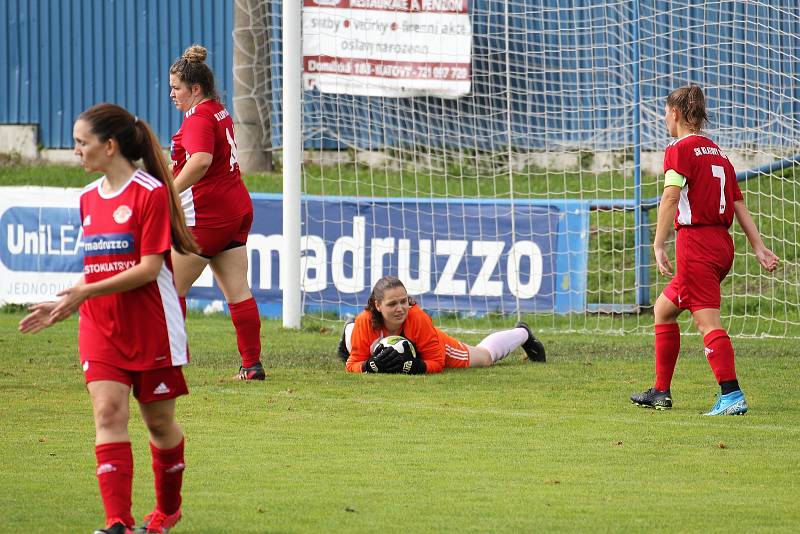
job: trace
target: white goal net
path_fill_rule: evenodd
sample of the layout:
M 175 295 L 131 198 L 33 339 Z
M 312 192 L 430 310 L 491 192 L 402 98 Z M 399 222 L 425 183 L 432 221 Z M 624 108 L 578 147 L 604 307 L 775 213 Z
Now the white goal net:
M 629 1 L 461 0 L 304 0 L 302 49 L 291 52 L 303 57 L 303 144 L 301 230 L 303 310 L 305 315 L 333 321 L 362 309 L 374 281 L 386 274 L 399 275 L 428 312 L 447 315 L 468 329 L 474 316 L 490 317 L 479 324 L 507 324 L 521 314 L 540 328 L 571 331 L 649 332 L 652 324 L 651 306 L 666 282 L 654 269 L 651 244 L 662 181 L 662 151 L 669 141 L 663 123 L 664 100 L 671 89 L 691 83 L 703 86 L 709 107 L 708 134 L 729 154 L 740 176 L 744 196 L 767 244 L 782 260 L 777 273 L 762 272 L 735 222 L 736 260 L 723 286 L 723 321 L 733 335 L 800 336 L 798 251 L 800 174 L 792 163 L 800 152 L 800 10 L 792 1 L 756 2 Z M 261 36 L 261 53 L 235 67 L 251 85 L 251 96 L 270 99 L 256 108 L 267 146 L 280 156 L 282 47 L 280 2 L 237 0 L 237 8 L 248 10 L 251 26 L 238 24 L 233 38 Z

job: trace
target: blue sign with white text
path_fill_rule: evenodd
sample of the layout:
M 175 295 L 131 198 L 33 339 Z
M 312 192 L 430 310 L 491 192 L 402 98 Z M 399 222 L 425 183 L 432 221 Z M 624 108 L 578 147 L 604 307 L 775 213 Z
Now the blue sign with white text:
M 454 312 L 472 314 L 527 312 L 572 312 L 585 310 L 589 203 L 571 200 L 553 201 L 374 199 L 305 196 L 302 200 L 301 257 L 301 285 L 304 309 L 332 311 L 344 316 L 362 311 L 375 281 L 385 275 L 397 275 L 425 310 L 434 313 Z M 46 282 L 51 273 L 81 273 L 83 253 L 106 254 L 132 246 L 124 234 L 97 236 L 84 244 L 77 208 L 11 206 L 0 214 L 0 267 L 12 279 L 16 273 L 36 273 L 37 281 Z M 280 269 L 283 246 L 281 195 L 253 194 L 254 220 L 248 241 L 251 287 L 263 315 L 281 316 L 282 287 Z M 190 304 L 202 305 L 210 301 L 224 301 L 224 296 L 208 277 L 197 282 L 189 294 Z
M 82 231 L 79 208 L 13 206 L 0 214 L 0 228 L 2 232 L 0 239 L 0 261 L 9 271 L 43 272 L 70 272 L 81 273 L 83 264 Z
M 588 204 L 580 202 L 438 201 L 414 199 L 367 200 L 304 196 L 301 212 L 304 220 L 301 232 L 301 284 L 305 309 L 325 309 L 341 314 L 356 314 L 364 307 L 375 281 L 385 275 L 397 275 L 424 308 L 431 312 L 456 312 L 472 314 L 524 312 L 564 312 L 584 310 L 588 223 Z M 280 195 L 254 194 L 254 222 L 248 242 L 251 262 L 251 286 L 263 314 L 280 316 L 281 288 L 280 271 L 282 204 Z M 218 289 L 194 287 L 188 297 L 203 300 L 221 299 Z

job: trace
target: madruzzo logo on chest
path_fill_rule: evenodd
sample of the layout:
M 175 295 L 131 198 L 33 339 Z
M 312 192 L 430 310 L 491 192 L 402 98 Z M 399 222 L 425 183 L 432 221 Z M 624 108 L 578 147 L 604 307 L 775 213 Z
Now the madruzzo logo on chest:
M 83 248 L 85 256 L 125 254 L 133 253 L 135 249 L 134 244 L 134 236 L 130 233 L 113 233 L 111 234 L 103 234 L 85 235 Z
M 113 218 L 116 223 L 120 224 L 124 224 L 129 220 L 132 215 L 132 211 L 130 207 L 123 204 L 118 207 L 113 213 Z

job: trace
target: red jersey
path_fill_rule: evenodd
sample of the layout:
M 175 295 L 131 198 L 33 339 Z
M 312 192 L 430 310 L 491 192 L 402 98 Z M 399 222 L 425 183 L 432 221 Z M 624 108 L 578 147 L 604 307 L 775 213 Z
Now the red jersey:
M 408 339 L 415 345 L 417 356 L 425 361 L 427 368 L 427 373 L 437 373 L 443 371 L 445 364 L 445 334 L 433 325 L 432 319 L 417 305 L 412 305 L 401 329 L 400 335 Z M 346 364 L 346 370 L 350 372 L 362 372 L 363 362 L 370 358 L 377 342 L 389 334 L 383 329 L 372 329 L 370 312 L 364 311 L 357 316 L 352 334 L 351 343 L 352 349 Z
M 123 369 L 137 371 L 185 364 L 188 360 L 187 339 L 183 317 L 172 275 L 170 256 L 171 234 L 167 191 L 163 184 L 145 172 L 138 170 L 120 190 L 112 194 L 106 194 L 101 191 L 102 178 L 86 187 L 80 197 L 84 250 L 84 279 L 89 283 L 107 279 L 138 264 L 144 255 L 165 254 L 165 260 L 157 280 L 128 291 L 89 298 L 80 306 L 79 335 L 79 348 L 82 360 L 102 361 Z
M 678 208 L 675 218 L 675 228 L 693 225 L 719 225 L 730 228 L 734 217 L 734 202 L 743 199 L 736 177 L 735 170 L 727 157 L 713 141 L 701 135 L 688 135 L 674 141 L 667 146 L 664 159 L 664 173 L 671 169 L 683 176 L 687 180 L 681 190 Z
M 207 100 L 187 111 L 182 125 L 171 141 L 171 157 L 173 165 L 173 176 L 177 177 L 193 153 L 201 152 L 212 154 L 212 161 L 203 178 L 180 194 L 187 225 L 213 227 L 221 225 L 231 218 L 240 216 L 252 210 L 252 202 L 241 178 L 237 157 L 237 149 L 234 137 L 233 122 L 227 110 L 216 100 Z

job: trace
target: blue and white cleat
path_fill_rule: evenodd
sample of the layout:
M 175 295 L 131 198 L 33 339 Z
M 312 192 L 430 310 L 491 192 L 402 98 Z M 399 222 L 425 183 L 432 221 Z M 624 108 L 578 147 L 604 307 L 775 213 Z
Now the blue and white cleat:
M 710 411 L 704 414 L 705 416 L 728 415 L 744 415 L 748 410 L 748 405 L 742 391 L 738 390 L 718 397 L 717 401 Z

